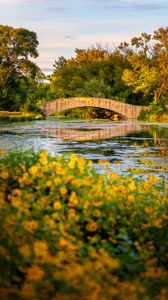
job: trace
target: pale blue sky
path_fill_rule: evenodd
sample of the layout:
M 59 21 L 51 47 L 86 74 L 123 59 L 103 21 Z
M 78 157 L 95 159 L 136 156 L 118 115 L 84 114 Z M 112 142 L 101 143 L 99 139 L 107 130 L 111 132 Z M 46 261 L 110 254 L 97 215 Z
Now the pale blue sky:
M 151 33 L 155 30 L 162 26 L 168 26 L 168 0 L 89 0 L 0 0 L 0 24 L 16 27 L 23 27 L 36 32 L 38 37 L 39 45 L 38 49 L 39 53 L 39 57 L 35 62 L 43 69 L 52 69 L 55 60 L 60 56 L 67 58 L 74 56 L 74 48 L 86 48 L 97 43 L 111 47 L 118 44 L 122 41 L 129 41 L 133 36 L 138 36 L 143 32 Z

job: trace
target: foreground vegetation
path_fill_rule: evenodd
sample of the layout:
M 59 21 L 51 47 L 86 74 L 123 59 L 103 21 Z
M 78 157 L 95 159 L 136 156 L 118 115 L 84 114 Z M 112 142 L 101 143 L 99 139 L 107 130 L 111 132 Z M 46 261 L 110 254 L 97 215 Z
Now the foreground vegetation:
M 0 298 L 18 300 L 24 299 L 77 300 L 101 300 L 150 299 L 164 300 L 168 299 L 168 272 L 167 268 L 168 238 L 168 209 L 167 186 L 164 182 L 151 175 L 144 179 L 134 173 L 123 176 L 108 172 L 108 164 L 106 174 L 100 175 L 93 170 L 90 162 L 72 155 L 67 159 L 61 156 L 56 158 L 50 157 L 45 150 L 38 154 L 26 153 L 11 154 L 8 158 L 1 160 L 0 167 L 0 273 Z

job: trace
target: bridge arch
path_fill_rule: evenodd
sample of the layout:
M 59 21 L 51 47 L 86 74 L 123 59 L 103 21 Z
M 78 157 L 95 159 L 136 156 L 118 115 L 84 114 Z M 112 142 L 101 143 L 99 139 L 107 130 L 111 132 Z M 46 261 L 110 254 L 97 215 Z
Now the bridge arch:
M 99 98 L 81 97 L 78 97 L 74 98 L 62 98 L 47 102 L 39 106 L 44 112 L 45 116 L 47 117 L 61 111 L 74 108 L 91 107 L 100 108 L 113 112 L 122 117 L 126 119 L 137 119 L 142 109 L 146 110 L 148 108 L 147 107 L 132 105 L 118 101 L 111 99 Z

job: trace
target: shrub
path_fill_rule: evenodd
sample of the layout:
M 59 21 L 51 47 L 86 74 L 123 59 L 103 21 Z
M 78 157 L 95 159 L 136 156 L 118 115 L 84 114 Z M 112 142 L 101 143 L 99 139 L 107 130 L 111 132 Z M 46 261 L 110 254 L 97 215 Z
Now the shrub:
M 0 165 L 0 270 L 0 299 L 25 300 L 45 299 L 88 300 L 93 299 L 97 300 L 154 299 L 166 300 L 168 296 L 168 272 L 167 268 L 168 238 L 168 212 L 167 184 L 150 174 L 143 180 L 132 174 L 121 176 L 112 172 L 108 172 L 104 175 L 99 175 L 91 168 L 91 163 L 72 154 L 68 159 L 61 156 L 56 158 L 51 158 L 45 150 L 37 154 L 29 153 L 12 154 L 7 158 L 1 160 Z
M 165 105 L 155 104 L 152 103 L 149 107 L 149 110 L 146 111 L 142 110 L 139 117 L 139 120 L 141 120 L 153 122 L 160 122 L 164 123 L 168 122 L 168 110 Z
M 15 122 L 19 122 L 30 121 L 39 119 L 39 120 L 43 119 L 43 116 L 39 114 L 38 115 L 22 114 L 9 113 L 7 114 L 0 114 L 0 123 L 4 123 L 8 122 L 10 123 Z

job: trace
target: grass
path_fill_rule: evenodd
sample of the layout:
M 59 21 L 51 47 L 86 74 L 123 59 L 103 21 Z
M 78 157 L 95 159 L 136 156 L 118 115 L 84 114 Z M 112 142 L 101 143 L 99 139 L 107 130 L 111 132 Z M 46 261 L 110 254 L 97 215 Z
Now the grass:
M 39 114 L 39 115 L 28 114 L 24 114 L 19 112 L 9 112 L 5 111 L 7 112 L 0 111 L 0 123 L 8 123 L 19 122 L 23 122 L 35 120 L 39 120 L 43 119 L 43 116 Z

